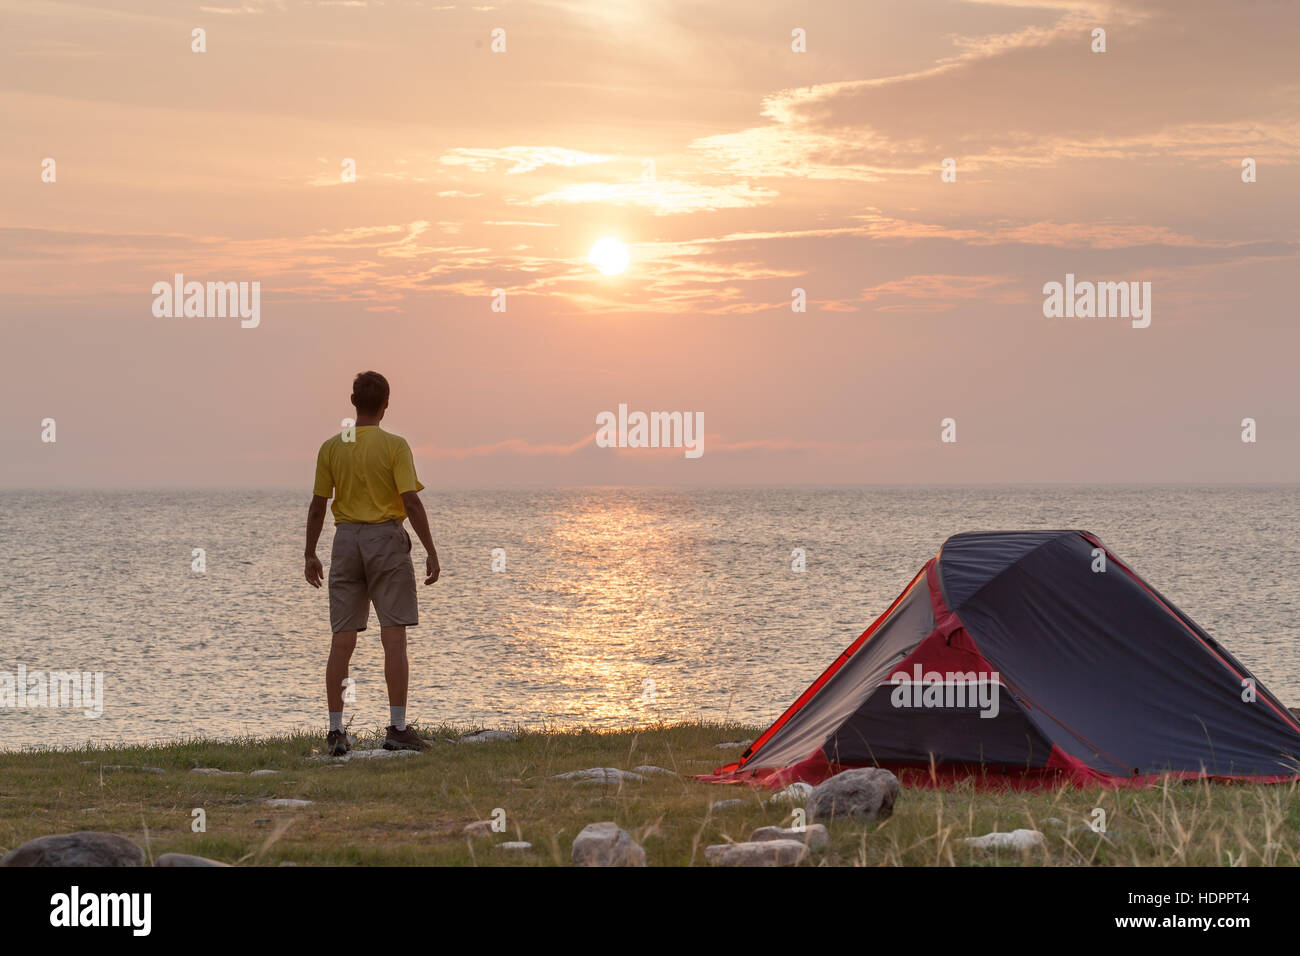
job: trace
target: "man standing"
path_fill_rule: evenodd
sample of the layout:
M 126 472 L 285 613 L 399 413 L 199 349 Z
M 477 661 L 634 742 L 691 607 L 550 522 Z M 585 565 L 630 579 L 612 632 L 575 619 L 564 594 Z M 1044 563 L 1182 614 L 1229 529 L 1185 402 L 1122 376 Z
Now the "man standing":
M 427 553 L 425 585 L 438 581 L 440 569 L 425 510 L 417 494 L 424 487 L 416 477 L 411 450 L 404 439 L 378 428 L 389 403 L 389 383 L 379 372 L 365 371 L 355 377 L 351 399 L 356 411 L 355 427 L 333 436 L 320 447 L 306 531 L 305 578 L 314 587 L 320 588 L 324 571 L 315 551 L 330 496 L 336 524 L 329 576 L 329 597 L 332 643 L 325 675 L 330 721 L 326 752 L 340 757 L 350 750 L 343 722 L 343 685 L 359 631 L 367 629 L 370 602 L 374 603 L 381 630 L 391 720 L 383 746 L 389 750 L 425 750 L 428 745 L 405 723 L 409 673 L 406 649 L 406 628 L 418 625 L 418 607 L 410 537 L 402 524 L 408 516 Z

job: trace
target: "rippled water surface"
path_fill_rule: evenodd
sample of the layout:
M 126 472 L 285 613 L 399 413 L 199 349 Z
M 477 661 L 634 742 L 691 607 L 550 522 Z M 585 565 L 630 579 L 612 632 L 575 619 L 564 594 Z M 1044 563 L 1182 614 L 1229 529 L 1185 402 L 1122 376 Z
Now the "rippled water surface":
M 1287 703 L 1300 703 L 1299 525 L 1300 487 L 1274 488 L 932 488 L 470 491 L 424 493 L 444 569 L 440 583 L 420 588 L 421 626 L 411 631 L 412 682 L 408 717 L 492 725 L 609 726 L 687 718 L 771 720 L 887 606 L 948 535 L 969 529 L 1087 528 L 1223 643 Z M 185 735 L 267 734 L 324 723 L 323 670 L 329 642 L 326 592 L 308 588 L 301 573 L 306 496 L 287 492 L 0 493 L 0 600 L 5 622 L 0 671 L 103 671 L 105 713 L 96 720 L 70 710 L 0 709 L 0 747 L 7 749 L 98 740 L 141 741 Z M 377 625 L 373 613 L 353 661 L 356 724 L 371 727 L 388 723 Z M 794 548 L 807 551 L 806 573 L 790 570 Z M 206 573 L 191 571 L 193 548 L 206 550 Z M 491 571 L 492 549 L 505 548 L 506 572 Z M 333 527 L 327 523 L 319 554 L 327 561 Z

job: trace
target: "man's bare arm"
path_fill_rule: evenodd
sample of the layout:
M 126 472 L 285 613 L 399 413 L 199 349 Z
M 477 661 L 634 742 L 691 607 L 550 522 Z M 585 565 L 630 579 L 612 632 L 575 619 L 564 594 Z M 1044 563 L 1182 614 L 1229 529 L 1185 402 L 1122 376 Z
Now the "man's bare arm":
M 429 526 L 426 512 L 417 492 L 411 491 L 401 495 L 411 525 L 424 546 L 428 556 L 426 560 L 426 585 L 437 581 L 440 575 L 440 565 Z
M 323 568 L 316 554 L 316 548 L 326 515 L 328 499 L 314 494 L 308 510 L 306 533 L 305 564 L 305 578 L 310 585 L 320 588 L 323 578 Z

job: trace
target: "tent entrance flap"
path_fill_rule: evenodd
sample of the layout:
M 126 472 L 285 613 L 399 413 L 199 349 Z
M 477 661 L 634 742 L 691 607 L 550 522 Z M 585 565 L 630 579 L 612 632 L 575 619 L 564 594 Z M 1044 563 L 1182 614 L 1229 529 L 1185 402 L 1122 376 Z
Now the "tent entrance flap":
M 983 766 L 1045 768 L 1053 747 L 1007 691 L 992 681 L 972 683 L 904 683 L 883 685 L 827 741 L 822 749 L 829 763 L 847 766 L 906 763 L 918 761 Z

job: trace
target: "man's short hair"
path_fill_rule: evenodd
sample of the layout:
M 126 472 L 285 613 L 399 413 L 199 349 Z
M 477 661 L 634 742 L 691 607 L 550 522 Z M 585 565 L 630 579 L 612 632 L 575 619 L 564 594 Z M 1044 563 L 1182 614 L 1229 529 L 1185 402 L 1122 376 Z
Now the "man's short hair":
M 353 383 L 351 401 L 359 414 L 376 415 L 384 406 L 390 395 L 389 383 L 383 375 L 374 371 L 365 371 L 357 374 Z

